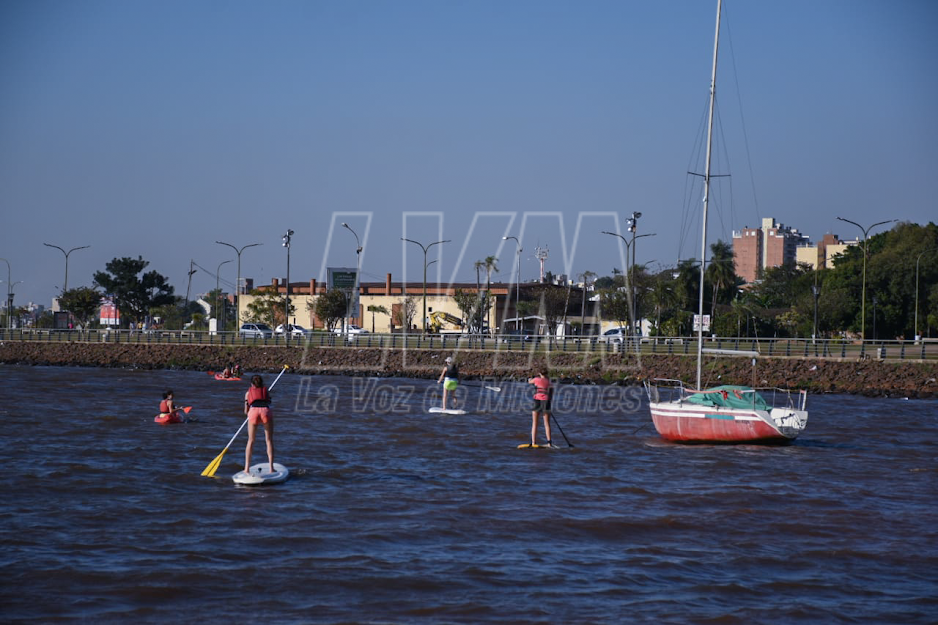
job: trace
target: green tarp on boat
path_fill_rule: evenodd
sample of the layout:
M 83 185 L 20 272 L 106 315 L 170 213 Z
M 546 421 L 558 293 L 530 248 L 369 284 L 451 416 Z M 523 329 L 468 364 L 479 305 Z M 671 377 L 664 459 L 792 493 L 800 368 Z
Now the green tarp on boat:
M 728 385 L 712 387 L 705 392 L 697 392 L 687 396 L 684 400 L 698 405 L 741 409 L 771 410 L 760 394 L 748 386 Z

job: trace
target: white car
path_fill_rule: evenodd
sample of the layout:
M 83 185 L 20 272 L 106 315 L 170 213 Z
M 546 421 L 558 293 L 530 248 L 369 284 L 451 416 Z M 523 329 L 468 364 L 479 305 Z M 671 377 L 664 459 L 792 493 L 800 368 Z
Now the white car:
M 306 329 L 302 326 L 295 324 L 285 326 L 292 337 L 304 337 L 308 335 L 310 331 Z M 279 335 L 284 334 L 284 328 L 283 324 L 278 325 L 274 333 Z
M 333 332 L 337 334 L 347 334 L 347 340 L 351 342 L 356 340 L 359 335 L 369 334 L 370 332 L 358 326 L 353 324 L 349 324 L 344 328 L 340 325 L 333 329 Z
M 607 330 L 597 339 L 601 342 L 612 343 L 620 343 L 626 340 L 626 334 L 627 328 L 622 327 L 618 327 Z

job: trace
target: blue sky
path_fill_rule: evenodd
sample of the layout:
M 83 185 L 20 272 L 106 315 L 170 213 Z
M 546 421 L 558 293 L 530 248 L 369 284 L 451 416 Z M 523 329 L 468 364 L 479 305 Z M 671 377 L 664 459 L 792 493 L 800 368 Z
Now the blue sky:
M 216 267 L 235 253 L 213 242 L 264 243 L 242 254 L 242 274 L 263 285 L 287 273 L 281 235 L 293 228 L 289 276 L 295 281 L 321 277 L 325 266 L 355 266 L 355 238 L 339 224 L 346 220 L 362 239 L 364 280 L 421 279 L 422 253 L 401 236 L 427 243 L 448 238 L 430 279 L 475 281 L 474 261 L 496 254 L 505 282 L 517 271 L 514 241 L 503 246 L 502 235 L 521 237 L 522 280 L 537 276 L 536 245 L 550 248 L 549 271 L 607 275 L 624 264 L 618 240 L 599 231 L 624 229 L 631 211 L 643 212 L 637 258 L 656 267 L 699 255 L 699 194 L 689 190 L 688 170 L 698 170 L 700 131 L 709 89 L 715 2 L 559 1 L 281 1 L 7 0 L 0 5 L 0 256 L 10 261 L 18 305 L 30 301 L 48 305 L 65 278 L 63 253 L 41 245 L 92 246 L 69 256 L 69 286 L 91 285 L 92 275 L 114 257 L 142 255 L 184 295 L 191 259 L 202 268 L 193 277 L 193 294 L 214 289 Z M 932 182 L 938 167 L 938 4 L 927 0 L 829 0 L 774 2 L 725 1 L 718 86 L 719 129 L 715 174 L 729 174 L 715 190 L 710 223 L 711 241 L 770 216 L 817 239 L 829 231 L 853 239 L 860 231 L 835 219 L 838 215 L 866 224 L 893 218 L 926 224 L 937 216 Z M 234 284 L 234 262 L 221 267 L 221 284 Z

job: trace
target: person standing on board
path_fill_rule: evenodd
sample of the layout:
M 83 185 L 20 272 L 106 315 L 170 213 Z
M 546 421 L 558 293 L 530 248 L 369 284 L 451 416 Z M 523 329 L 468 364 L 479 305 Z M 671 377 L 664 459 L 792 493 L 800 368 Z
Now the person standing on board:
M 443 383 L 443 395 L 442 402 L 444 411 L 448 406 L 448 398 L 452 392 L 453 400 L 452 402 L 455 408 L 455 392 L 458 386 L 459 380 L 459 371 L 458 366 L 450 356 L 445 359 L 446 364 L 442 371 L 437 383 Z
M 257 424 L 262 423 L 264 428 L 268 458 L 271 472 L 274 472 L 273 416 L 270 408 L 271 400 L 269 392 L 260 375 L 254 375 L 251 379 L 251 385 L 245 395 L 244 410 L 248 420 L 248 438 L 245 453 L 245 472 L 249 472 Z
M 537 422 L 539 414 L 543 417 L 544 426 L 548 447 L 553 447 L 549 420 L 550 412 L 550 402 L 552 393 L 552 389 L 548 374 L 546 369 L 541 369 L 536 377 L 529 379 L 529 383 L 535 386 L 534 401 L 532 411 L 531 446 L 536 446 L 536 440 Z
M 174 403 L 174 394 L 172 389 L 168 389 L 163 394 L 163 398 L 160 403 L 159 412 L 160 412 L 159 417 L 172 422 L 182 420 L 179 415 Z

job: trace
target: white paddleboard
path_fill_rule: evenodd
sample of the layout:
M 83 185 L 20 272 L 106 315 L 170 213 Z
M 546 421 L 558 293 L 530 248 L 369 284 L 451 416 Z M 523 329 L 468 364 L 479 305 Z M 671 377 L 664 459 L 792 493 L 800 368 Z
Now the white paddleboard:
M 465 415 L 467 411 L 459 409 L 446 409 L 439 407 L 430 407 L 429 412 L 432 413 L 453 415 Z
M 274 472 L 269 471 L 269 462 L 264 462 L 250 466 L 249 472 L 241 471 L 233 475 L 232 479 L 236 484 L 247 485 L 256 485 L 273 484 L 285 481 L 289 476 L 289 471 L 284 465 L 274 462 Z

